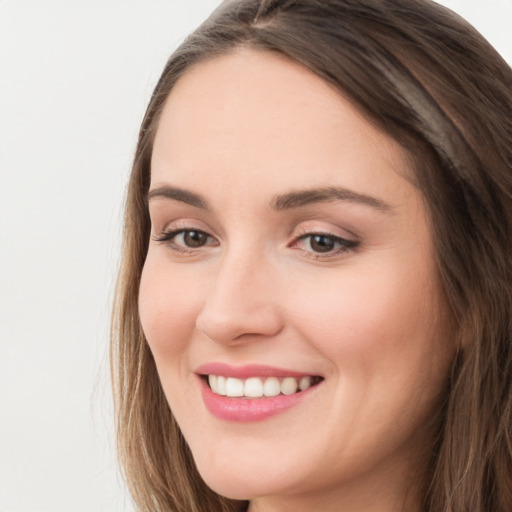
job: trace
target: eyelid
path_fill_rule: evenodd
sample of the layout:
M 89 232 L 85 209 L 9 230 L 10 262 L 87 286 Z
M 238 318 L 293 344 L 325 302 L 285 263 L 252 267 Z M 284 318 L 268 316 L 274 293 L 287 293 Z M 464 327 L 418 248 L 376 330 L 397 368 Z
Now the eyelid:
M 299 251 L 307 258 L 319 260 L 333 259 L 353 250 L 360 244 L 360 240 L 353 233 L 333 225 L 315 221 L 316 222 L 306 222 L 296 227 L 294 233 L 289 235 L 293 238 L 287 243 L 287 247 Z M 156 234 L 152 234 L 152 239 L 156 242 L 167 246 L 172 250 L 178 253 L 189 254 L 201 254 L 205 249 L 221 245 L 218 238 L 209 227 L 205 228 L 203 222 L 193 219 L 178 219 L 169 223 Z M 188 244 L 185 238 L 177 238 L 191 232 L 198 232 L 203 234 L 207 237 L 204 245 L 193 246 Z M 315 236 L 326 237 L 331 239 L 329 244 L 333 246 L 324 251 L 318 249 L 318 240 L 313 242 Z M 310 237 L 309 248 L 301 247 Z M 343 231 L 351 234 L 346 236 Z
M 339 258 L 347 253 L 355 250 L 360 244 L 360 239 L 351 232 L 346 231 L 349 235 L 340 233 L 341 229 L 331 226 L 322 226 L 316 223 L 309 223 L 299 226 L 294 233 L 292 242 L 287 246 L 295 250 L 300 250 L 306 258 L 317 260 L 326 260 Z M 338 246 L 332 250 L 324 253 L 298 247 L 298 245 L 309 238 L 316 236 L 323 236 L 331 238 Z
M 153 233 L 168 233 L 172 231 L 188 230 L 193 231 L 201 231 L 213 236 L 212 233 L 213 230 L 207 225 L 203 222 L 195 218 L 177 218 L 179 219 L 169 221 L 160 223 L 156 222 L 152 225 L 152 229 Z
M 152 239 L 156 242 L 167 246 L 172 250 L 178 253 L 193 254 L 197 253 L 206 248 L 219 245 L 217 238 L 212 232 L 210 228 L 205 226 L 203 222 L 193 219 L 182 218 L 166 223 L 162 229 L 155 230 L 153 225 L 153 231 L 157 231 L 152 235 Z M 188 247 L 183 244 L 176 243 L 175 240 L 180 234 L 189 232 L 199 232 L 205 234 L 209 240 L 206 244 L 198 247 Z
M 356 250 L 359 245 L 359 242 L 354 241 L 339 237 L 338 236 L 326 233 L 312 233 L 296 238 L 290 246 L 291 249 L 301 251 L 303 257 L 310 259 L 322 261 L 336 260 Z M 299 247 L 300 243 L 301 243 L 309 238 L 315 236 L 323 236 L 332 238 L 334 244 L 333 248 L 324 252 L 322 251 L 315 251 L 312 247 L 309 249 Z
M 299 238 L 304 235 L 309 235 L 320 234 L 332 236 L 343 239 L 349 240 L 355 242 L 359 242 L 359 237 L 352 231 L 329 223 L 321 222 L 305 222 L 297 227 L 292 234 L 293 238 Z
M 187 229 L 180 228 L 172 230 L 165 230 L 159 235 L 152 236 L 157 243 L 162 244 L 178 255 L 186 255 L 190 256 L 204 254 L 205 249 L 218 246 L 219 242 L 211 235 L 205 231 L 197 229 Z M 203 233 L 207 238 L 206 244 L 197 246 L 198 247 L 189 246 L 185 243 L 178 243 L 177 238 L 187 233 L 188 232 Z

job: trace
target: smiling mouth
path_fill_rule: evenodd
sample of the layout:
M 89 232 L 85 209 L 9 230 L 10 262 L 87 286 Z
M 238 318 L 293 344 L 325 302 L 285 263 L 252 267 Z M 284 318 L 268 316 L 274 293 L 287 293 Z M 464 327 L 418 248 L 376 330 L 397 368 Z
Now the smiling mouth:
M 299 378 L 291 377 L 252 377 L 245 379 L 210 374 L 202 376 L 208 384 L 212 392 L 217 395 L 229 397 L 246 398 L 255 398 L 274 397 L 280 395 L 292 395 L 306 390 L 320 383 L 324 379 L 319 376 L 304 376 Z

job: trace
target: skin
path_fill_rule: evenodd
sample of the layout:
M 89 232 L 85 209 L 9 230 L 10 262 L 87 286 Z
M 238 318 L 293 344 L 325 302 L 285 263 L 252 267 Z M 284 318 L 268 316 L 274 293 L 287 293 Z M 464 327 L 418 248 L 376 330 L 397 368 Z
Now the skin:
M 410 183 L 413 172 L 403 148 L 371 124 L 354 106 L 328 84 L 302 66 L 275 54 L 245 49 L 195 65 L 177 83 L 166 102 L 154 142 L 150 190 L 172 185 L 202 196 L 209 209 L 157 194 L 148 201 L 153 231 L 140 286 L 140 317 L 168 402 L 188 442 L 201 475 L 213 490 L 228 497 L 251 500 L 251 511 L 297 511 L 390 512 L 419 510 L 426 454 L 431 443 L 434 421 L 454 352 L 449 317 L 436 269 L 430 223 L 420 192 Z M 266 420 L 250 423 L 229 422 L 212 416 L 204 406 L 195 369 L 212 361 L 234 365 L 261 364 L 324 376 L 324 381 L 296 406 Z M 334 199 L 278 210 L 271 204 L 276 196 L 295 191 L 337 186 L 376 199 L 380 206 L 351 199 Z M 183 233 L 165 242 L 156 240 L 165 230 L 199 230 L 207 234 L 201 247 L 188 247 Z M 350 240 L 353 246 L 334 245 L 331 251 L 319 253 L 307 233 L 322 233 Z

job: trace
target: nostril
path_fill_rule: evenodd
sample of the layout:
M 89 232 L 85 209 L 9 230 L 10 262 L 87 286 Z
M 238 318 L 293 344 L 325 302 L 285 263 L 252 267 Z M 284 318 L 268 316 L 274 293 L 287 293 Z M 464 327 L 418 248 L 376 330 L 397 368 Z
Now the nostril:
M 225 304 L 220 307 L 211 303 L 207 304 L 196 320 L 196 329 L 212 341 L 220 344 L 237 345 L 255 341 L 260 341 L 264 338 L 272 337 L 280 333 L 283 327 L 283 322 L 279 313 L 268 306 L 261 307 L 243 301 L 238 304 Z

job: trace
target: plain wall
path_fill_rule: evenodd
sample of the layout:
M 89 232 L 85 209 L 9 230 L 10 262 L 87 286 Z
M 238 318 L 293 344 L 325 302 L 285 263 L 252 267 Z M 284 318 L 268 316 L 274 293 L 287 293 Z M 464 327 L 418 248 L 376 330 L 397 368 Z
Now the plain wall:
M 121 209 L 138 128 L 154 85 L 171 50 L 218 4 L 218 0 L 4 0 L 0 2 L 0 512 L 126 512 L 133 510 L 116 469 L 108 370 L 108 323 L 119 250 Z M 512 18 L 512 0 L 447 0 L 442 2 L 468 18 L 512 63 L 512 37 L 508 29 Z

